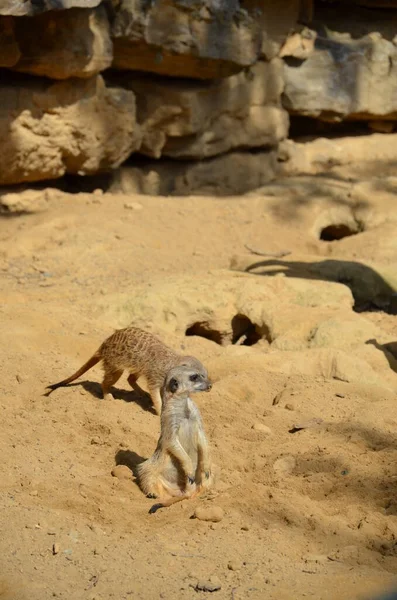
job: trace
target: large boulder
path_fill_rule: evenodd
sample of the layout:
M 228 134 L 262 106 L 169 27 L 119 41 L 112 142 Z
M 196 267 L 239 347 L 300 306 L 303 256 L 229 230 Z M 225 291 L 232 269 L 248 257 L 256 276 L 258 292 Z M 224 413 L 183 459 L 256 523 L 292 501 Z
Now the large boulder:
M 113 57 L 109 23 L 104 5 L 93 9 L 84 9 L 76 8 L 65 11 L 46 12 L 33 18 L 29 17 L 18 18 L 13 21 L 16 43 L 21 57 L 13 64 L 8 65 L 19 71 L 48 77 L 54 79 L 65 79 L 71 77 L 89 77 L 107 68 L 111 65 Z M 2 44 L 2 38 L 0 32 L 0 48 Z
M 91 174 L 119 166 L 131 153 L 139 148 L 141 141 L 140 130 L 135 117 L 135 99 L 132 92 L 116 88 L 107 88 L 100 75 L 87 80 L 76 79 L 54 84 L 47 80 L 23 78 L 16 76 L 10 82 L 1 84 L 0 127 L 0 155 L 1 159 L 0 185 L 29 181 L 36 181 L 61 177 L 66 173 Z
M 260 52 L 262 36 L 261 1 L 257 0 L 251 1 L 248 8 L 240 8 L 239 0 L 199 0 L 193 3 L 186 0 L 159 0 L 155 2 L 143 2 L 139 0 L 121 0 L 113 25 L 112 34 L 114 41 L 114 66 L 119 69 L 140 70 L 173 76 L 209 79 L 230 75 L 256 62 Z
M 289 176 L 299 174 L 316 174 L 329 172 L 334 173 L 347 181 L 349 177 L 360 178 L 394 175 L 395 171 L 395 163 L 397 159 L 397 134 L 386 134 L 375 133 L 363 136 L 347 136 L 340 138 L 326 138 L 322 137 L 302 142 L 297 142 L 290 139 L 283 141 L 279 148 L 280 170 L 282 174 Z
M 133 166 L 128 164 L 122 166 L 115 171 L 109 186 L 109 191 L 115 193 L 122 193 L 127 195 L 136 194 L 185 196 L 190 195 L 229 196 L 237 195 L 259 188 L 275 178 L 278 171 L 277 152 L 272 150 L 255 153 L 243 152 L 232 152 L 201 161 L 171 161 L 165 160 L 157 161 L 153 160 Z
M 259 62 L 248 71 L 213 82 L 197 82 L 186 80 L 171 81 L 164 78 L 138 77 L 127 74 L 115 80 L 125 88 L 130 89 L 136 94 L 139 120 L 144 132 L 143 142 L 141 152 L 152 157 L 168 156 L 174 158 L 207 158 L 238 148 L 261 147 L 275 146 L 288 134 L 288 115 L 280 105 L 280 99 L 283 88 L 282 63 L 281 59 L 275 59 L 270 62 Z
M 312 52 L 307 56 L 286 58 L 285 75 L 284 105 L 290 113 L 317 118 L 328 121 L 348 119 L 362 119 L 367 120 L 372 118 L 397 119 L 397 95 L 395 83 L 397 75 L 397 51 L 395 33 L 397 25 L 397 15 L 395 11 L 383 12 L 354 7 L 346 10 L 322 9 L 314 25 L 316 36 Z
M 98 6 L 102 0 L 0 0 L 0 15 L 15 16 L 19 17 L 24 16 L 30 16 L 53 10 L 60 10 L 69 9 L 74 7 L 89 8 Z

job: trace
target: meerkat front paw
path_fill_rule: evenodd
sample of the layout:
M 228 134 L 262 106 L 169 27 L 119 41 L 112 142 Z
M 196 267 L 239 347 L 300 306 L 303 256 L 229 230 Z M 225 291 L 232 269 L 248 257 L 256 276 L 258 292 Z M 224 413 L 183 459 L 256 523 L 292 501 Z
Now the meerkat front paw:
M 195 482 L 195 476 L 193 475 L 187 475 L 188 484 L 189 482 L 192 486 Z
M 152 499 L 156 499 L 157 497 L 157 495 L 153 493 L 148 493 L 146 496 L 147 498 Z

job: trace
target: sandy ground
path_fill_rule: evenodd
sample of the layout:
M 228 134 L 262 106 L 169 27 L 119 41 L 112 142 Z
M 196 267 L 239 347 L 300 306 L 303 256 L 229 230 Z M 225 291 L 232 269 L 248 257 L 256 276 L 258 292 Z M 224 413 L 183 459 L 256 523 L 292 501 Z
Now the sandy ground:
M 43 397 L 45 386 L 74 372 L 114 329 L 131 321 L 117 303 L 118 294 L 133 298 L 136 289 L 167 286 L 174 276 L 196 280 L 200 304 L 200 284 L 214 272 L 228 273 L 231 255 L 245 252 L 244 243 L 273 253 L 287 248 L 294 255 L 375 261 L 390 269 L 397 257 L 397 226 L 392 216 L 394 190 L 367 191 L 369 229 L 340 241 L 326 242 L 318 240 L 318 223 L 350 202 L 341 203 L 341 184 L 334 181 L 331 194 L 326 180 L 307 180 L 238 198 L 163 198 L 48 192 L 44 211 L 0 219 L 1 306 L 0 388 L 2 473 L 0 487 L 0 598 L 9 600 L 162 598 L 293 599 L 312 597 L 318 600 L 364 598 L 391 585 L 397 569 L 396 375 L 391 356 L 372 346 L 372 367 L 381 384 L 367 383 L 365 374 L 353 381 L 284 366 L 286 362 L 293 366 L 300 354 L 310 357 L 315 350 L 273 350 L 270 343 L 249 347 L 225 347 L 198 336 L 185 336 L 179 330 L 162 337 L 177 349 L 196 354 L 208 367 L 214 383 L 212 392 L 197 397 L 221 478 L 215 499 L 186 501 L 152 515 L 147 513 L 152 503 L 142 494 L 129 471 L 126 479 L 111 476 L 116 463 L 132 467 L 154 450 L 160 426 L 147 397 L 136 398 L 124 376 L 116 386 L 114 402 L 104 402 L 99 396 L 100 367 L 95 367 L 76 384 Z M 391 343 L 397 340 L 397 317 L 383 312 L 369 312 L 362 317 Z M 221 506 L 225 517 L 214 524 L 190 518 L 198 504 Z M 197 583 L 211 581 L 222 587 L 215 592 L 196 591 Z M 293 425 L 321 418 L 320 424 L 291 433 Z M 141 326 L 166 332 L 166 322 L 141 322 Z M 358 346 L 349 343 L 345 353 L 354 360 Z M 241 276 L 241 285 L 259 279 L 259 274 Z M 276 357 L 267 369 L 266 356 Z

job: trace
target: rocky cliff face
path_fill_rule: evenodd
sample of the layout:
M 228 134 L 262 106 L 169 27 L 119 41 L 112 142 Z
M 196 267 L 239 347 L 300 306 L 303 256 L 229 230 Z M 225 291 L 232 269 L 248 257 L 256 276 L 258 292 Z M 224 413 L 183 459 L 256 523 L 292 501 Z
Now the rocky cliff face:
M 59 178 L 66 174 L 91 175 L 116 169 L 128 159 L 129 176 L 116 177 L 124 191 L 131 189 L 153 193 L 199 191 L 228 180 L 226 191 L 244 191 L 275 176 L 281 163 L 283 173 L 300 171 L 301 152 L 283 143 L 288 137 L 290 119 L 303 118 L 328 123 L 360 121 L 371 130 L 392 134 L 397 116 L 396 66 L 397 62 L 397 6 L 392 3 L 351 2 L 345 3 L 302 0 L 283 0 L 276 5 L 268 0 L 199 0 L 194 3 L 183 0 L 44 0 L 38 1 L 0 0 L 0 66 L 2 70 L 0 116 L 0 186 Z M 165 168 L 184 180 L 194 179 L 193 189 L 181 184 L 148 185 L 147 173 L 157 173 L 157 181 L 162 180 L 162 160 L 173 159 Z M 246 178 L 234 166 L 243 152 Z M 138 155 L 146 156 L 148 162 L 138 168 L 133 162 Z M 205 173 L 205 184 L 200 183 L 199 171 Z

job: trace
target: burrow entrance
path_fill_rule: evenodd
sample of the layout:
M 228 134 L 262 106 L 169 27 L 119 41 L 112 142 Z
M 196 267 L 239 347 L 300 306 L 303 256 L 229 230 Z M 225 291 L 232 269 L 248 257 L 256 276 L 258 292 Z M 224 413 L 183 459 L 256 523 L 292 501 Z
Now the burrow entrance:
M 220 345 L 236 345 L 253 346 L 263 339 L 270 343 L 272 341 L 269 328 L 266 325 L 260 326 L 254 323 L 245 315 L 241 314 L 236 314 L 231 321 L 231 326 L 229 331 L 220 331 L 210 327 L 209 323 L 205 321 L 196 322 L 187 328 L 185 334 L 187 336 L 199 336 L 212 341 Z
M 336 224 L 331 224 L 322 228 L 320 231 L 319 239 L 327 242 L 340 240 L 346 237 L 352 236 L 358 234 L 363 230 L 358 225 L 356 229 L 344 223 L 334 223 Z

